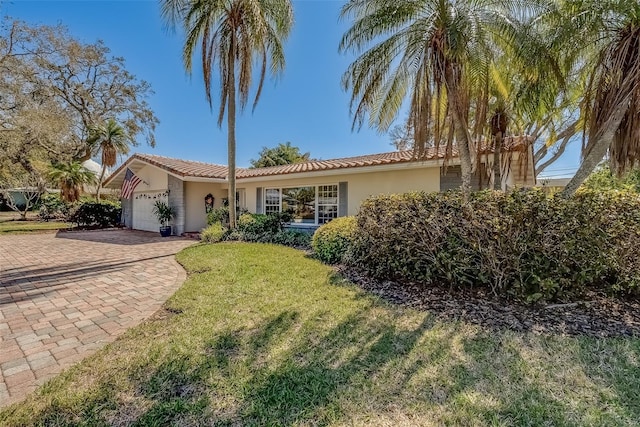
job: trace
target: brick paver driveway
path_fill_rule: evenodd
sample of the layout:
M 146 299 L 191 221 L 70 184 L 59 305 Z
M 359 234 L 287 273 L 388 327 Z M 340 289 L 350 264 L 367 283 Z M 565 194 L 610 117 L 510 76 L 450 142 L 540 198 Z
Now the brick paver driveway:
M 139 323 L 157 310 L 185 279 L 185 272 L 174 259 L 174 254 L 194 241 L 176 238 L 161 238 L 153 233 L 118 230 L 0 236 L 0 406 L 17 401 L 51 377 L 113 340 L 126 329 Z

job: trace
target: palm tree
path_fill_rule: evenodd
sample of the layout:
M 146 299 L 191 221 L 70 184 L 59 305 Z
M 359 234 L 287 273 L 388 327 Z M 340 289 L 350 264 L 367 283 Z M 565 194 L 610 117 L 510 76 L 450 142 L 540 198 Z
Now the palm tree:
M 111 119 L 90 128 L 87 143 L 89 146 L 91 153 L 95 156 L 101 153 L 102 170 L 97 183 L 96 200 L 99 200 L 102 184 L 107 168 L 115 166 L 118 154 L 128 154 L 132 140 L 123 127 L 118 124 L 115 120 Z
M 51 169 L 49 173 L 49 178 L 58 185 L 61 191 L 61 196 L 62 200 L 71 203 L 79 200 L 82 190 L 83 184 L 93 184 L 96 180 L 95 174 L 83 167 L 81 163 L 76 162 L 70 163 L 63 163 L 52 165 Z
M 471 188 L 473 142 L 482 134 L 487 122 L 486 117 L 488 97 L 486 91 L 490 67 L 499 45 L 510 44 L 512 53 L 518 53 L 523 43 L 515 43 L 523 33 L 520 28 L 522 23 L 546 11 L 547 2 L 540 0 L 470 1 L 440 0 L 350 0 L 342 9 L 341 17 L 355 20 L 343 37 L 339 48 L 343 51 L 353 51 L 360 55 L 349 67 L 343 77 L 343 89 L 352 91 L 351 106 L 354 117 L 353 127 L 360 127 L 368 114 L 369 124 L 383 131 L 387 130 L 397 116 L 406 97 L 409 101 L 409 125 L 413 130 L 416 152 L 419 157 L 432 138 L 436 149 L 446 140 L 448 154 L 455 137 L 462 167 L 462 189 L 466 198 Z M 476 117 L 470 120 L 471 104 Z
M 640 157 L 640 3 L 636 0 L 593 0 L 583 1 L 569 0 L 563 2 L 566 25 L 570 26 L 567 32 L 570 36 L 566 38 L 571 45 L 585 46 L 582 51 L 584 56 L 577 58 L 589 72 L 589 81 L 583 101 L 583 112 L 587 142 L 583 146 L 583 160 L 578 170 L 563 192 L 565 196 L 572 195 L 608 153 L 611 169 L 619 176 L 634 166 Z
M 260 72 L 259 82 L 253 104 L 254 110 L 259 100 L 267 70 L 274 76 L 283 71 L 285 64 L 283 42 L 289 35 L 293 22 L 293 12 L 290 0 L 160 0 L 163 18 L 174 28 L 177 24 L 184 29 L 186 36 L 183 48 L 183 57 L 184 65 L 188 73 L 192 73 L 192 59 L 196 49 L 200 47 L 206 98 L 212 108 L 212 76 L 216 63 L 220 74 L 220 104 L 217 125 L 221 127 L 225 113 L 227 114 L 229 185 L 228 194 L 230 217 L 230 227 L 236 228 L 236 183 L 235 179 L 236 161 L 236 143 L 235 132 L 236 110 L 236 98 L 239 98 L 241 111 L 246 107 L 253 78 L 253 61 L 258 60 Z

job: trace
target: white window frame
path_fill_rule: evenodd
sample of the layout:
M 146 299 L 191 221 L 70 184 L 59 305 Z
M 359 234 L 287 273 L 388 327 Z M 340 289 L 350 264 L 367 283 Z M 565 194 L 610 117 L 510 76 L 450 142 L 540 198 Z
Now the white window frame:
M 239 188 L 237 190 L 238 208 L 241 208 L 246 209 L 246 192 L 245 188 Z
M 283 189 L 299 188 L 306 187 L 312 187 L 315 189 L 314 212 L 314 224 L 306 223 L 291 223 L 298 227 L 317 227 L 322 224 L 318 224 L 319 206 L 319 186 L 335 186 L 336 188 L 337 199 L 336 208 L 336 213 L 338 215 L 340 199 L 340 185 L 337 183 L 326 183 L 305 185 L 303 184 L 286 186 L 272 187 L 265 187 L 263 193 L 262 199 L 265 215 L 267 212 L 267 205 L 266 201 L 267 197 L 267 191 L 272 190 L 278 190 L 279 196 L 278 212 L 282 212 L 282 205 Z M 325 204 L 321 206 L 335 206 Z M 268 205 L 272 207 L 276 205 Z
M 268 188 L 265 188 L 264 192 L 263 193 L 263 201 L 264 213 L 268 215 L 267 208 L 267 207 L 276 206 L 273 204 L 267 204 L 267 192 L 270 190 L 277 190 L 278 192 L 278 212 L 282 212 L 282 188 L 279 188 L 272 187 Z
M 319 223 L 319 206 L 320 208 L 319 199 L 319 187 L 324 186 L 335 186 L 336 190 L 336 201 L 335 205 L 333 204 L 324 204 L 321 206 L 335 206 L 336 210 L 336 219 L 339 214 L 340 196 L 339 191 L 340 193 L 340 185 L 337 183 L 333 184 L 320 184 L 316 186 L 316 198 L 315 203 L 316 207 L 315 216 L 315 225 L 323 225 Z

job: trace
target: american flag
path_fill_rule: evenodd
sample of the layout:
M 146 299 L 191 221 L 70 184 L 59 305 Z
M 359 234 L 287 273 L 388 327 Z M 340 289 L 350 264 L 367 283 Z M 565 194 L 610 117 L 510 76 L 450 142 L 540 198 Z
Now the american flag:
M 128 168 L 127 168 L 126 172 L 121 191 L 121 196 L 124 200 L 130 198 L 133 192 L 136 187 L 142 180 L 137 176 Z

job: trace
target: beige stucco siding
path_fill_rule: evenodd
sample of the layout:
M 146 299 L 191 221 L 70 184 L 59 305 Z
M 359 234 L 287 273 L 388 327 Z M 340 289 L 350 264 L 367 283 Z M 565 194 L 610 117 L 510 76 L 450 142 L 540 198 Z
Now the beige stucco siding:
M 166 191 L 168 188 L 168 177 L 166 172 L 153 166 L 148 165 L 139 170 L 136 174 L 143 181 L 135 189 L 134 193 L 157 191 Z
M 402 169 L 383 171 L 370 171 L 366 173 L 356 173 L 337 175 L 300 178 L 293 174 L 286 179 L 268 180 L 261 182 L 238 182 L 238 188 L 244 188 L 246 192 L 247 209 L 251 212 L 256 212 L 256 191 L 257 187 L 269 188 L 293 187 L 311 185 L 337 184 L 341 182 L 348 182 L 348 215 L 355 215 L 364 199 L 374 195 L 398 193 L 413 191 L 425 191 L 430 192 L 439 191 L 439 183 L 440 177 L 439 168 L 435 166 L 409 169 Z
M 214 208 L 222 207 L 222 199 L 227 197 L 227 190 L 222 188 L 222 184 L 216 183 L 190 182 L 185 182 L 185 207 L 186 205 L 185 230 L 188 232 L 195 232 L 199 231 L 206 226 L 206 217 L 204 199 L 207 194 L 211 193 L 214 197 Z

